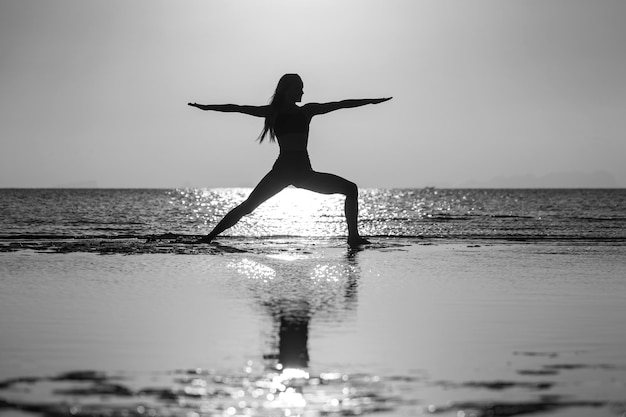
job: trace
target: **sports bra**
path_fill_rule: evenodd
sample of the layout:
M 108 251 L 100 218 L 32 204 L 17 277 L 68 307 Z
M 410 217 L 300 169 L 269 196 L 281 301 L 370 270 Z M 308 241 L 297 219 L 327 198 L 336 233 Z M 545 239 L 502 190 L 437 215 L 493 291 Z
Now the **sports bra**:
M 274 133 L 278 136 L 289 133 L 308 133 L 310 120 L 308 118 L 301 110 L 297 112 L 289 113 L 279 113 L 275 121 L 274 128 Z

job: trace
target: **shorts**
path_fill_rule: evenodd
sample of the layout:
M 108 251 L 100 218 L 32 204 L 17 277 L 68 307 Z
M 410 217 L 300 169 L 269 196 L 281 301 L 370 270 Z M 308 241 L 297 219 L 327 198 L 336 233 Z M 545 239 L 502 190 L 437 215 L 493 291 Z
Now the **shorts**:
M 287 152 L 281 152 L 272 168 L 273 172 L 282 176 L 290 178 L 296 178 L 305 174 L 307 174 L 313 171 L 307 151 L 289 151 Z

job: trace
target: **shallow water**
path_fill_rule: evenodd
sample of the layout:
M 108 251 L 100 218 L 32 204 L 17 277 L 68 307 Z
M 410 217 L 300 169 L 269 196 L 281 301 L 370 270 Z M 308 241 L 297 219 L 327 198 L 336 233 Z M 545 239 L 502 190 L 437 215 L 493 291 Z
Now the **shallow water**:
M 490 241 L 432 241 L 378 238 L 372 247 L 359 251 L 347 250 L 339 239 L 276 238 L 259 240 L 221 239 L 221 245 L 188 245 L 159 240 L 148 245 L 158 254 L 126 250 L 131 244 L 121 240 L 106 242 L 120 253 L 144 253 L 130 256 L 86 253 L 87 241 L 61 255 L 29 249 L 0 254 L 0 413 L 21 411 L 82 415 L 355 415 L 362 414 L 471 416 L 528 414 L 622 416 L 626 409 L 626 246 L 593 241 L 516 243 Z M 204 254 L 187 257 L 173 253 L 195 253 L 204 247 Z

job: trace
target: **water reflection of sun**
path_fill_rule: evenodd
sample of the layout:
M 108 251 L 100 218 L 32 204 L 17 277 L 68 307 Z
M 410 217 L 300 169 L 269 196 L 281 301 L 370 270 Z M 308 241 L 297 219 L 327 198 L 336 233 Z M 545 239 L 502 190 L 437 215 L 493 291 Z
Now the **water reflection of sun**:
M 289 187 L 285 189 L 261 205 L 254 213 L 252 217 L 261 220 L 266 223 L 268 228 L 272 229 L 273 234 L 283 234 L 305 236 L 321 236 L 328 235 L 329 231 L 338 232 L 338 228 L 343 226 L 343 197 L 338 195 L 326 195 L 313 192 L 307 190 Z
M 327 195 L 292 187 L 288 187 L 264 202 L 250 214 L 244 217 L 234 226 L 226 231 L 225 235 L 238 236 L 307 236 L 314 237 L 341 236 L 346 234 L 344 211 L 344 196 L 335 194 Z M 246 199 L 252 190 L 243 188 L 226 188 L 224 189 L 181 189 L 171 194 L 169 219 L 186 219 L 181 228 L 190 227 L 199 233 L 217 224 L 227 213 Z

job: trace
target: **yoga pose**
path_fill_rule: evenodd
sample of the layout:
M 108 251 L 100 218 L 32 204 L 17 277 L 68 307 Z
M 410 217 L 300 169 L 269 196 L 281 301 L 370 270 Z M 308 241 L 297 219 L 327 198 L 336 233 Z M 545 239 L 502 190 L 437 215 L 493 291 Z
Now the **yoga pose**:
M 285 74 L 279 81 L 270 104 L 263 106 L 235 105 L 231 104 L 219 105 L 205 105 L 193 103 L 188 104 L 199 109 L 226 112 L 236 112 L 264 118 L 265 122 L 263 130 L 259 137 L 259 142 L 263 142 L 267 135 L 272 142 L 278 140 L 280 153 L 272 169 L 259 183 L 245 201 L 230 211 L 207 236 L 203 237 L 200 242 L 209 243 L 220 233 L 236 224 L 243 216 L 249 214 L 265 201 L 290 185 L 325 194 L 333 194 L 337 193 L 345 195 L 345 213 L 348 229 L 348 242 L 351 247 L 370 243 L 359 235 L 357 223 L 358 213 L 358 189 L 356 184 L 333 174 L 316 172 L 312 169 L 307 150 L 309 125 L 313 116 L 324 114 L 340 109 L 380 103 L 392 99 L 388 98 L 347 100 L 325 103 L 309 103 L 302 106 L 298 106 L 303 94 L 303 81 L 297 74 Z

